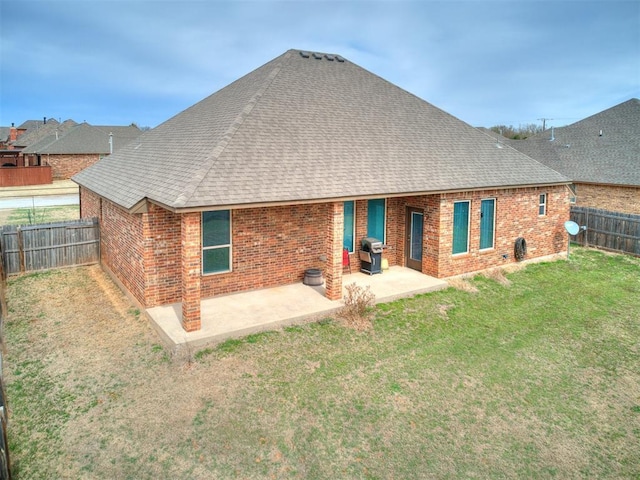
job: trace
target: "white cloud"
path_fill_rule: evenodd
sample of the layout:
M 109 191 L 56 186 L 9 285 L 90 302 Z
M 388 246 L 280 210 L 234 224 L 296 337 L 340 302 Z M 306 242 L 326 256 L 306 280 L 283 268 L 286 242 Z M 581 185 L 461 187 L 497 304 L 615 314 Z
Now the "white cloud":
M 490 126 L 499 123 L 528 123 L 541 116 L 576 116 L 597 105 L 608 107 L 625 95 L 640 96 L 640 4 L 636 2 L 424 1 L 349 2 L 299 1 L 95 1 L 0 2 L 0 54 L 3 58 L 2 79 L 3 101 L 0 122 L 21 121 L 31 112 L 25 99 L 39 100 L 42 111 L 63 110 L 66 105 L 82 106 L 88 114 L 132 119 L 153 126 L 289 49 L 296 48 L 337 53 L 474 125 Z M 7 58 L 15 68 L 5 68 Z

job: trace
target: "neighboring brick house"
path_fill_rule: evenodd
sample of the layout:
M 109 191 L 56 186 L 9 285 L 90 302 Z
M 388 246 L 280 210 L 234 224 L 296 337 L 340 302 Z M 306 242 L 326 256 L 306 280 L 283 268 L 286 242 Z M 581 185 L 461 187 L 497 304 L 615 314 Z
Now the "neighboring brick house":
M 187 332 L 201 328 L 201 298 L 300 282 L 307 268 L 323 269 L 326 296 L 334 301 L 342 297 L 343 272 L 342 253 L 345 246 L 351 253 L 355 268 L 362 237 L 379 237 L 387 246 L 384 255 L 390 265 L 406 266 L 439 278 L 514 263 L 514 244 L 519 237 L 526 239 L 529 259 L 563 252 L 566 242 L 563 224 L 569 217 L 568 178 L 511 148 L 497 148 L 495 140 L 441 110 L 339 56 L 290 50 L 151 130 L 117 152 L 72 177 L 80 186 L 81 216 L 100 218 L 102 264 L 144 308 L 180 303 L 182 325 Z
M 22 149 L 23 162 L 24 166 L 39 166 L 48 165 L 52 167 L 52 176 L 54 180 L 68 179 L 83 169 L 93 164 L 103 157 L 124 146 L 139 136 L 142 132 L 136 125 L 124 126 L 93 126 L 86 123 L 70 126 L 63 131 L 53 130 L 46 136 Z
M 57 132 L 60 136 L 68 129 L 77 125 L 77 123 L 71 119 L 60 122 L 52 118 L 43 117 L 43 120 L 27 120 L 17 127 L 11 126 L 8 149 L 21 150 L 28 146 L 40 141 L 40 140 Z
M 640 214 L 640 100 L 634 98 L 568 126 L 551 129 L 523 140 L 508 140 L 508 144 L 572 179 L 576 205 L 631 214 Z
M 8 149 L 10 140 L 11 138 L 12 131 L 16 129 L 15 128 L 12 124 L 12 127 L 0 127 L 0 150 L 3 150 Z

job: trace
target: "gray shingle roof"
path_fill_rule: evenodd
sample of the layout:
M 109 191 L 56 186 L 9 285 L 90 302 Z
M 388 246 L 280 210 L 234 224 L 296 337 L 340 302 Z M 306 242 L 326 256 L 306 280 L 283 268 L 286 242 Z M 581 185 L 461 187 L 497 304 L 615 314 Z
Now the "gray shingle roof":
M 497 148 L 494 140 L 471 126 L 341 57 L 320 55 L 303 56 L 297 50 L 290 50 L 144 134 L 115 154 L 102 160 L 73 177 L 77 183 L 127 208 L 131 208 L 145 198 L 174 209 L 306 201 L 365 196 L 377 196 L 524 185 L 568 183 L 565 177 L 509 147 Z
M 55 135 L 56 130 L 60 135 L 70 128 L 77 125 L 77 123 L 70 119 L 60 123 L 54 119 L 49 119 L 45 125 L 42 121 L 30 120 L 23 123 L 19 128 L 26 128 L 26 132 L 21 135 L 14 141 L 10 143 L 17 148 L 29 146 L 44 139 L 51 135 Z
M 506 141 L 515 148 L 571 178 L 576 182 L 632 186 L 640 186 L 640 100 L 634 98 L 565 127 L 553 129 L 554 141 L 550 140 L 553 131 L 549 130 L 523 140 Z
M 61 134 L 52 134 L 33 144 L 23 149 L 22 152 L 28 154 L 32 153 L 45 154 L 110 154 L 109 133 L 113 134 L 113 148 L 114 152 L 136 138 L 143 132 L 135 125 L 125 126 L 94 126 L 84 123 L 73 127 Z
M 10 134 L 11 128 L 9 127 L 0 127 L 0 142 L 6 143 L 8 141 Z

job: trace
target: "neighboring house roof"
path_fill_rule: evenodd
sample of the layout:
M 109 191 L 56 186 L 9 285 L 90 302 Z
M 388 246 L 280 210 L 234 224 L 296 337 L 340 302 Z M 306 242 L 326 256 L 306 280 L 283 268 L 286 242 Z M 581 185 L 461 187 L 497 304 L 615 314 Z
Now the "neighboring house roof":
M 633 186 L 640 187 L 640 100 L 634 98 L 565 127 L 549 130 L 523 140 L 504 140 L 510 145 L 579 183 L 588 183 Z
M 173 210 L 326 200 L 350 197 L 383 196 L 512 186 L 569 183 L 565 177 L 511 148 L 496 148 L 496 142 L 483 133 L 415 96 L 339 56 L 290 50 L 142 135 L 117 153 L 98 162 L 72 177 L 78 184 L 126 208 L 133 209 L 146 198 Z
M 55 118 L 51 118 L 44 120 L 28 120 L 24 122 L 16 128 L 21 130 L 25 130 L 25 134 L 37 130 L 46 124 L 55 125 L 59 123 Z
M 10 131 L 11 131 L 10 127 L 0 127 L 0 143 L 6 143 L 8 140 L 10 135 Z
M 27 128 L 26 132 L 19 136 L 15 141 L 10 144 L 17 148 L 24 148 L 42 140 L 51 135 L 55 135 L 56 130 L 60 136 L 62 134 L 68 129 L 78 124 L 70 119 L 60 123 L 54 119 L 49 119 L 46 124 L 41 121 L 30 120 L 23 123 L 18 129 Z
M 69 129 L 62 134 L 53 134 L 23 149 L 23 154 L 110 154 L 110 148 L 109 140 L 112 133 L 113 152 L 122 147 L 136 138 L 143 132 L 135 125 L 125 126 L 92 126 L 86 123 L 82 123 Z

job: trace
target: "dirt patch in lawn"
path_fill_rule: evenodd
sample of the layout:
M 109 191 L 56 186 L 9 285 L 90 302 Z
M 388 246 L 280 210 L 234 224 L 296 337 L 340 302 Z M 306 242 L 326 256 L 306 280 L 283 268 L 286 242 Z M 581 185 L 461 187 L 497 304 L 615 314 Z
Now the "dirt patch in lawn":
M 229 357 L 208 368 L 207 377 L 216 381 L 205 381 L 196 364 L 174 359 L 163 349 L 147 321 L 97 265 L 54 271 L 11 280 L 10 316 L 8 322 L 21 322 L 23 326 L 11 325 L 12 335 L 6 374 L 8 383 L 19 386 L 28 381 L 19 365 L 29 363 L 33 357 L 42 359 L 41 367 L 53 382 L 47 391 L 40 391 L 42 403 L 52 400 L 60 414 L 48 419 L 45 425 L 27 411 L 13 411 L 10 433 L 12 437 L 33 436 L 35 430 L 48 437 L 48 448 L 30 450 L 27 445 L 18 445 L 13 456 L 16 478 L 130 478 L 116 472 L 136 472 L 137 458 L 167 460 L 171 465 L 156 472 L 159 476 L 164 472 L 189 470 L 190 466 L 181 463 L 186 459 L 163 451 L 168 442 L 187 446 L 190 441 L 191 420 L 203 405 L 203 397 L 214 403 L 222 402 L 236 387 L 235 381 L 243 372 L 253 370 L 251 365 L 235 357 Z M 144 472 L 131 478 L 160 478 L 148 470 L 148 463 Z M 28 452 L 32 455 L 27 463 L 20 455 Z M 35 412 L 44 406 L 33 404 Z M 54 452 L 60 461 L 52 462 Z M 126 465 L 114 465 L 115 460 Z

